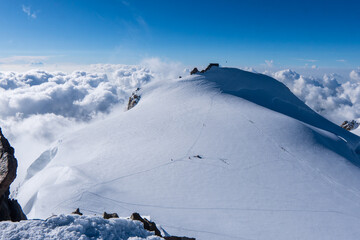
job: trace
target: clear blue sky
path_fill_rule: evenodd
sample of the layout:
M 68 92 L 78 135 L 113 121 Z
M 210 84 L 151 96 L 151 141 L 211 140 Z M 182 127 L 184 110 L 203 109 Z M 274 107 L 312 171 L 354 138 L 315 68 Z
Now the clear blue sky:
M 299 1 L 231 0 L 204 1 L 186 0 L 177 1 L 163 0 L 16 0 L 0 0 L 0 57 L 3 63 L 7 61 L 15 61 L 16 56 L 49 56 L 45 61 L 52 62 L 71 62 L 84 64 L 93 63 L 119 63 L 132 64 L 148 57 L 158 57 L 182 62 L 189 65 L 198 65 L 213 61 L 231 65 L 259 66 L 268 60 L 268 65 L 291 66 L 317 65 L 323 67 L 360 67 L 360 1 L 356 0 Z

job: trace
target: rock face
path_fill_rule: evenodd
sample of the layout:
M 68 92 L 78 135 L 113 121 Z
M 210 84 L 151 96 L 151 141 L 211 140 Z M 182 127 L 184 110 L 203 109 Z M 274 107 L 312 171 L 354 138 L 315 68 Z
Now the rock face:
M 129 110 L 135 106 L 137 105 L 140 100 L 141 96 L 140 95 L 140 88 L 137 88 L 132 94 L 129 98 L 129 100 L 127 110 Z
M 17 161 L 14 155 L 14 149 L 10 145 L 7 139 L 3 135 L 0 128 L 0 221 L 10 220 L 15 221 L 25 220 L 27 219 L 25 215 L 22 210 L 21 206 L 18 204 L 17 200 L 9 199 L 10 190 L 9 192 L 10 185 L 14 180 L 16 176 L 17 165 Z
M 359 127 L 359 123 L 354 120 L 350 120 L 352 121 L 344 121 L 341 125 L 341 127 L 349 131 L 353 130 Z

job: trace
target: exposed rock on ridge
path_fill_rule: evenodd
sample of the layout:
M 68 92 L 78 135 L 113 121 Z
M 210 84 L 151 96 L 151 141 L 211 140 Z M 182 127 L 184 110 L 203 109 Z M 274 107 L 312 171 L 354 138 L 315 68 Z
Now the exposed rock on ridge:
M 359 127 L 359 123 L 354 120 L 350 120 L 352 121 L 344 121 L 341 125 L 341 127 L 349 131 L 353 130 Z
M 135 106 L 137 105 L 140 100 L 141 97 L 139 91 L 140 93 L 140 88 L 137 88 L 132 94 L 129 98 L 129 100 L 127 110 L 129 110 Z
M 10 145 L 7 139 L 4 137 L 0 127 L 0 221 L 8 220 L 15 221 L 25 220 L 27 219 L 25 215 L 22 210 L 21 206 L 18 204 L 17 200 L 9 199 L 10 190 L 9 192 L 10 185 L 14 180 L 16 176 L 17 165 L 17 161 L 14 155 L 14 149 Z

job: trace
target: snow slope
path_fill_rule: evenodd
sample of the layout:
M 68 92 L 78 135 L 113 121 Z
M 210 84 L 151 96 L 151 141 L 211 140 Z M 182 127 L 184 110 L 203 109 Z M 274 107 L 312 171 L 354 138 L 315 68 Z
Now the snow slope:
M 213 68 L 204 74 L 165 81 L 153 81 L 142 87 L 142 97 L 138 105 L 129 111 L 119 108 L 114 110 L 106 119 L 94 122 L 70 134 L 66 134 L 30 165 L 26 176 L 19 176 L 22 182 L 17 196 L 29 218 L 45 218 L 54 214 L 69 213 L 78 207 L 87 214 L 100 213 L 104 211 L 115 212 L 122 216 L 128 216 L 135 211 L 145 215 L 151 215 L 152 219 L 173 235 L 183 235 L 204 239 L 356 239 L 360 234 L 360 185 L 359 157 L 356 152 L 360 138 L 333 124 L 314 112 L 298 99 L 281 83 L 267 76 L 230 68 Z

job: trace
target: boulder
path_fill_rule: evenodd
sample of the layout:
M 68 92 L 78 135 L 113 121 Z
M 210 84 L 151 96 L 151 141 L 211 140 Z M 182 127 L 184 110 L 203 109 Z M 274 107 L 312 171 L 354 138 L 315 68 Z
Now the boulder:
M 73 212 L 72 213 L 72 214 L 81 215 L 79 216 L 83 215 L 80 211 L 80 209 L 78 208 Z
M 119 218 L 118 214 L 116 213 L 108 213 L 104 212 L 103 214 L 103 218 L 106 219 L 115 218 Z
M 23 212 L 21 207 L 17 201 L 9 198 L 10 193 L 9 188 L 10 190 L 10 185 L 16 177 L 17 161 L 14 155 L 14 149 L 10 145 L 8 141 L 4 136 L 0 127 L 0 221 L 4 221 L 9 220 L 14 221 L 27 220 L 26 216 Z
M 159 230 L 154 222 L 152 222 L 145 218 L 142 218 L 139 213 L 133 213 L 130 218 L 130 219 L 142 222 L 145 229 L 149 231 L 155 232 L 155 235 L 161 237 L 162 237 L 167 240 L 197 240 L 194 238 L 183 237 L 173 236 L 162 236 L 160 230 Z
M 161 237 L 161 234 L 158 228 L 157 228 L 155 223 L 150 221 L 145 218 L 142 218 L 139 213 L 133 213 L 130 218 L 133 220 L 136 220 L 142 222 L 144 226 L 144 229 L 155 232 L 155 235 Z

